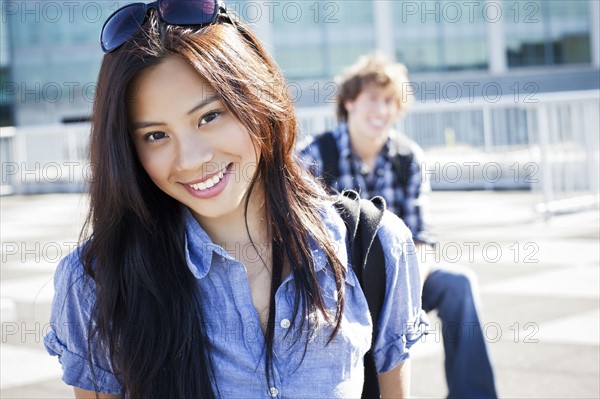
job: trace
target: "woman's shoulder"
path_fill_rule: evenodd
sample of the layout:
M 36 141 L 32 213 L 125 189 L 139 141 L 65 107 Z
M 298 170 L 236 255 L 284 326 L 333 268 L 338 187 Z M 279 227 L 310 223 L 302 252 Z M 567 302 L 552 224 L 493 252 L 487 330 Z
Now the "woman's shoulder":
M 342 218 L 335 206 L 333 200 L 322 200 L 319 204 L 318 213 L 323 223 L 325 228 L 333 239 L 337 241 L 345 238 L 346 234 L 346 227 Z
M 408 244 L 413 245 L 412 234 L 410 230 L 402 220 L 392 212 L 388 210 L 386 210 L 381 221 L 380 227 L 377 234 L 382 243 L 381 244 L 394 246 L 401 245 L 406 245 Z
M 81 244 L 74 249 L 63 258 L 60 261 L 57 267 L 55 274 L 62 275 L 74 275 L 81 274 L 85 273 L 83 260 L 86 244 Z
M 408 274 L 416 272 L 418 268 L 415 262 L 416 249 L 413 241 L 412 234 L 406 225 L 398 216 L 391 212 L 386 210 L 381 222 L 377 235 L 382 245 L 385 258 L 387 279 L 394 280 L 408 278 Z
M 76 248 L 59 262 L 54 274 L 54 278 L 55 298 L 75 296 L 79 296 L 88 300 L 94 299 L 95 287 L 94 282 L 90 275 L 85 271 L 83 259 L 83 254 L 86 244 L 82 244 Z

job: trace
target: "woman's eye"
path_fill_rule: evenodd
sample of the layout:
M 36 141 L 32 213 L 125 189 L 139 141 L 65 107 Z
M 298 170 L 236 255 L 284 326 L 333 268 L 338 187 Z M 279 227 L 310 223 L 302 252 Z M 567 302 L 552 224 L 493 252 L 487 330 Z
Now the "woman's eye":
M 202 116 L 199 121 L 198 126 L 201 126 L 206 124 L 209 123 L 217 118 L 221 115 L 221 111 L 212 111 Z
M 163 132 L 159 132 L 153 132 L 149 133 L 144 136 L 145 141 L 150 142 L 155 142 L 162 139 L 166 138 L 168 136 Z

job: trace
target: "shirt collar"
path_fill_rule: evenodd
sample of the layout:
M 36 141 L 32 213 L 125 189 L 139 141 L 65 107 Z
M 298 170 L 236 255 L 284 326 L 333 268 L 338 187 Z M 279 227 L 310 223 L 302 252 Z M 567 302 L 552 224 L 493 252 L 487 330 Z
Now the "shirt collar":
M 204 278 L 208 274 L 212 262 L 213 252 L 226 258 L 231 258 L 222 247 L 214 243 L 205 231 L 195 219 L 189 209 L 185 206 L 184 213 L 184 217 L 186 234 L 185 245 L 185 254 L 188 267 L 194 276 L 198 279 Z
M 187 264 L 194 277 L 198 279 L 204 278 L 210 270 L 211 264 L 215 253 L 225 258 L 233 259 L 222 247 L 212 242 L 209 236 L 196 220 L 187 207 L 185 207 L 184 214 L 186 234 L 185 245 L 185 255 Z M 346 238 L 347 236 L 345 224 L 331 203 L 327 203 L 319 210 L 325 225 L 325 229 L 330 235 L 331 243 L 343 265 L 348 265 Z M 312 237 L 309 237 L 309 245 L 313 258 L 316 272 L 323 270 L 327 263 L 325 254 L 322 248 L 320 248 Z
M 358 159 L 358 156 L 351 150 L 348 126 L 346 122 L 344 122 L 339 124 L 333 132 L 339 151 L 340 159 L 344 159 L 353 158 Z M 392 130 L 384 146 L 377 157 L 383 156 L 386 161 L 391 159 L 399 152 L 391 137 L 397 133 L 393 130 Z

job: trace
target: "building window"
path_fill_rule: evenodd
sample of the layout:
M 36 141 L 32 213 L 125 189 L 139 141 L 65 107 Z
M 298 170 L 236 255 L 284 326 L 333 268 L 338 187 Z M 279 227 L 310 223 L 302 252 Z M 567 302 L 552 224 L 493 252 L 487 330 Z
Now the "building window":
M 370 1 L 333 1 L 314 0 L 310 1 L 288 1 L 276 2 L 277 8 L 271 9 L 274 19 L 272 27 L 275 49 L 275 57 L 288 80 L 299 80 L 329 78 L 341 72 L 343 68 L 353 63 L 360 55 L 372 51 L 375 46 L 374 29 L 372 5 Z
M 520 67 L 569 64 L 585 64 L 591 62 L 590 43 L 589 0 L 570 0 L 552 1 L 512 0 L 505 5 L 506 11 L 511 18 L 505 18 L 505 26 L 507 49 L 507 59 L 509 67 Z
M 14 122 L 13 110 L 14 106 L 14 82 L 10 82 L 10 71 L 8 66 L 0 66 L 0 127 L 13 126 Z
M 392 5 L 394 25 L 395 58 L 406 65 L 410 72 L 427 72 L 473 70 L 487 69 L 488 63 L 486 32 L 486 23 L 484 19 L 483 9 L 479 2 L 458 2 L 449 0 L 420 2 L 410 1 L 394 1 Z

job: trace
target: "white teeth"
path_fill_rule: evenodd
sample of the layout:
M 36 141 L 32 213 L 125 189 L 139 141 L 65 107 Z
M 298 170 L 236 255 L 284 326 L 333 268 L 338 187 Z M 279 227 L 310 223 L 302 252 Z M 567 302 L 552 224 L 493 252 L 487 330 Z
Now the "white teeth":
M 226 168 L 218 174 L 209 179 L 206 180 L 206 181 L 195 184 L 191 184 L 190 187 L 191 187 L 195 190 L 205 190 L 210 188 L 214 186 L 221 181 L 221 180 L 224 176 L 226 172 Z
M 385 126 L 385 121 L 384 121 L 380 119 L 370 119 L 369 122 L 372 125 L 376 127 L 381 127 Z

